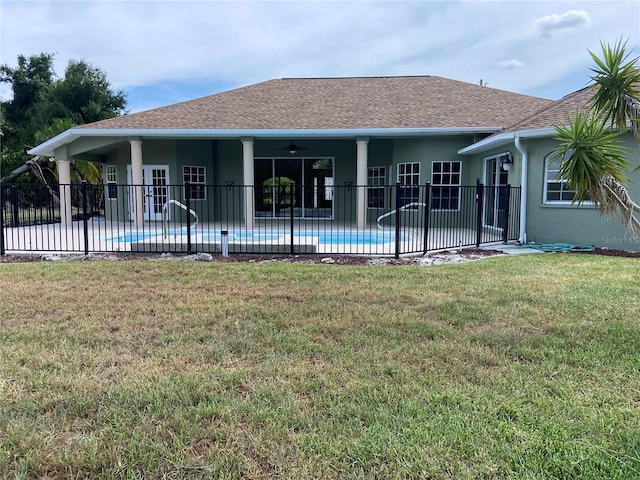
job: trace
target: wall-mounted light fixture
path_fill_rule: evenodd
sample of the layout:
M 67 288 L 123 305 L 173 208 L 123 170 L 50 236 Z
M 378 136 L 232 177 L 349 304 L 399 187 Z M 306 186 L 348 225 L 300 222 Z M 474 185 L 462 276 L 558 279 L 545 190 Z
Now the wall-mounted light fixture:
M 500 163 L 502 167 L 505 171 L 509 172 L 513 164 L 513 157 L 511 153 L 512 152 L 507 152 L 501 156 L 500 159 Z
M 346 186 L 348 190 L 351 190 L 352 185 L 353 187 L 354 182 L 352 181 L 344 181 L 344 185 Z
M 226 187 L 230 187 L 234 185 L 234 181 L 232 180 L 226 180 L 225 183 L 228 186 Z

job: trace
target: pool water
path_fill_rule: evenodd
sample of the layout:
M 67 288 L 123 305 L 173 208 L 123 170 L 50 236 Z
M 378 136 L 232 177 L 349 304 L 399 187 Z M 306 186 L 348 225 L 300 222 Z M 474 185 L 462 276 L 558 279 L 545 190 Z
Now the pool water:
M 138 242 L 156 236 L 156 233 L 144 232 L 130 232 L 114 237 L 109 237 L 105 238 L 105 241 L 110 242 L 125 243 L 134 242 Z
M 357 245 L 381 245 L 394 242 L 395 240 L 395 235 L 382 233 L 356 232 L 330 232 L 328 233 L 319 233 L 308 235 L 300 235 L 303 236 L 317 236 L 320 244 L 334 244 Z
M 326 245 L 340 244 L 349 245 L 382 245 L 395 242 L 395 234 L 383 231 L 363 232 L 335 231 L 337 232 L 299 232 L 294 234 L 294 238 L 312 238 L 317 237 L 319 244 Z M 239 231 L 237 232 L 229 232 L 228 237 L 229 242 L 252 242 L 261 243 L 281 241 L 287 233 L 276 231 Z M 156 237 L 158 241 L 162 241 L 162 233 L 150 232 L 129 232 L 122 235 L 105 239 L 106 241 L 124 243 L 138 242 Z M 204 241 L 220 243 L 222 236 L 220 231 L 194 231 L 191 238 L 197 242 Z M 185 242 L 187 234 L 185 230 L 170 231 L 167 237 L 174 238 L 179 235 Z

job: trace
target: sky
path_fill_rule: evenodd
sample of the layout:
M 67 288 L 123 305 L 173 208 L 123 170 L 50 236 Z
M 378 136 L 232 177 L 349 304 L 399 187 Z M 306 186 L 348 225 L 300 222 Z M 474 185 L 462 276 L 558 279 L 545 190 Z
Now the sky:
M 114 89 L 125 91 L 131 113 L 174 103 L 277 78 L 419 75 L 434 75 L 540 97 L 556 99 L 588 85 L 592 62 L 589 52 L 600 53 L 600 41 L 612 44 L 623 38 L 634 55 L 640 55 L 640 0 L 572 1 L 519 0 L 407 1 L 231 1 L 146 0 L 142 1 L 80 0 L 72 1 L 0 0 L 0 63 L 16 67 L 18 54 L 29 55 L 45 52 L 55 54 L 55 74 L 62 76 L 69 59 L 82 59 L 105 72 Z M 9 100 L 11 92 L 6 84 L 0 84 L 0 98 Z

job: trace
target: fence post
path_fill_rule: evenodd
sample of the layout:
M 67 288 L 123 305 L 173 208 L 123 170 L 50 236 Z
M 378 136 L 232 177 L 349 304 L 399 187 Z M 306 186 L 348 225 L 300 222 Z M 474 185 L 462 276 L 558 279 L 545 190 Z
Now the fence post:
M 3 191 L 4 193 L 4 188 L 0 180 L 0 256 L 5 256 L 4 231 L 4 198 Z
M 431 185 L 428 181 L 425 186 L 425 190 L 424 205 L 425 203 L 424 212 L 424 218 L 423 222 L 424 226 L 423 249 L 423 254 L 427 254 L 428 250 L 428 233 L 429 229 L 430 207 L 430 193 Z
M 396 212 L 395 227 L 395 258 L 398 259 L 400 254 L 400 214 L 401 192 L 401 183 L 397 181 L 396 185 L 396 189 L 395 208 Z
M 87 184 L 85 180 L 83 180 L 81 186 L 82 198 L 82 202 L 83 216 L 82 214 L 83 222 L 84 244 L 84 254 L 88 256 L 89 250 L 88 225 L 87 206 Z
M 19 214 L 19 203 L 18 198 L 17 185 L 13 184 L 15 185 L 11 185 L 11 189 L 10 200 L 12 207 L 12 215 L 13 217 L 12 226 L 16 227 L 20 227 Z
M 289 185 L 290 191 L 290 254 L 293 255 L 294 253 L 294 197 L 294 193 L 295 187 L 291 184 Z
M 191 209 L 190 204 L 191 190 L 191 186 L 189 181 L 184 182 L 185 196 L 186 213 L 187 225 L 187 253 L 192 255 L 191 232 L 190 213 Z
M 502 187 L 504 190 L 504 196 L 503 200 L 505 205 L 504 214 L 504 219 L 502 240 L 505 245 L 508 241 L 509 218 L 510 216 L 510 192 L 511 188 L 509 184 Z
M 477 179 L 476 192 L 477 212 L 476 239 L 476 248 L 480 247 L 482 236 L 482 222 L 483 216 L 484 194 L 484 185 Z

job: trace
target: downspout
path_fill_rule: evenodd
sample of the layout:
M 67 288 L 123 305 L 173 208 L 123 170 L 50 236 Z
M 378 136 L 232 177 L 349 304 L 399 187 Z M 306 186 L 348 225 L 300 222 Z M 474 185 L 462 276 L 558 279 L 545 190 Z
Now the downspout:
M 520 137 L 517 133 L 514 137 L 515 145 L 522 157 L 521 174 L 521 187 L 520 210 L 520 229 L 518 241 L 522 244 L 526 242 L 526 231 L 527 209 L 528 176 L 528 152 L 523 146 Z

